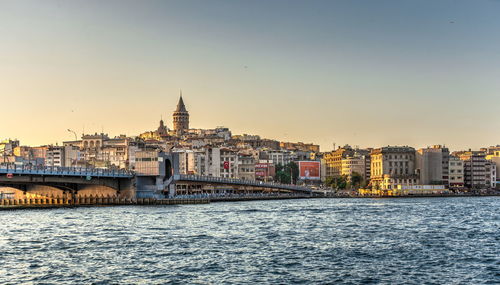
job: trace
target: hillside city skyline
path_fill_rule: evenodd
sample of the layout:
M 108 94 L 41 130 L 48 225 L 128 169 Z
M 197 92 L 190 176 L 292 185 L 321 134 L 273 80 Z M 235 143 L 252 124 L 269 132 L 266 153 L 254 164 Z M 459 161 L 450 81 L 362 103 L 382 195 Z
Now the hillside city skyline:
M 177 174 L 238 179 L 245 181 L 277 182 L 324 185 L 336 188 L 356 187 L 360 195 L 387 195 L 399 187 L 424 187 L 425 191 L 442 192 L 446 187 L 454 191 L 472 191 L 497 188 L 500 180 L 497 170 L 500 165 L 500 145 L 485 146 L 478 150 L 451 150 L 444 145 L 434 145 L 420 148 L 404 145 L 371 146 L 362 148 L 345 144 L 331 150 L 321 151 L 320 145 L 309 142 L 288 142 L 275 140 L 252 134 L 233 134 L 230 129 L 222 126 L 209 129 L 193 128 L 190 124 L 190 113 L 184 101 L 181 90 L 176 107 L 172 113 L 172 123 L 170 129 L 162 118 L 154 130 L 145 131 L 136 136 L 119 135 L 113 137 L 103 132 L 83 133 L 80 138 L 74 130 L 66 129 L 74 136 L 74 140 L 66 140 L 60 145 L 27 146 L 16 140 L 0 141 L 1 164 L 7 169 L 18 168 L 27 170 L 48 168 L 55 169 L 63 168 L 129 170 L 140 175 L 158 174 L 161 167 L 155 164 L 165 161 L 165 155 L 173 157 L 165 169 L 171 169 L 174 162 Z
M 133 137 L 140 137 L 141 133 L 147 132 L 153 130 L 144 130 L 138 134 L 120 133 L 113 133 L 104 130 L 104 123 L 100 130 L 88 130 L 83 125 L 80 133 L 77 128 L 67 128 L 65 134 L 65 138 L 62 138 L 54 142 L 46 143 L 24 143 L 23 138 L 5 136 L 0 139 L 9 140 L 18 140 L 23 143 L 23 144 L 21 145 L 33 146 L 37 145 L 41 146 L 46 145 L 61 145 L 67 141 L 71 141 L 71 139 L 75 134 L 79 140 L 86 135 L 98 135 L 96 134 L 105 135 L 111 137 L 118 137 L 122 136 Z M 374 146 L 372 145 L 361 145 L 348 142 L 342 143 L 332 142 L 331 147 L 320 145 L 313 141 L 299 140 L 294 141 L 290 140 L 277 139 L 272 137 L 264 137 L 257 133 L 244 132 L 239 134 L 234 133 L 233 135 L 243 135 L 258 136 L 264 139 L 269 139 L 284 142 L 289 142 L 291 143 L 296 142 L 312 144 L 316 144 L 321 147 L 321 151 L 325 152 L 332 151 L 341 147 L 347 145 L 357 148 L 374 148 L 388 146 L 398 146 L 398 144 L 392 144 Z M 158 122 L 163 125 L 168 129 L 174 129 L 175 119 L 171 118 L 173 116 L 165 114 L 166 115 L 160 114 Z M 399 144 L 401 146 L 411 146 L 417 148 L 422 148 L 440 145 L 444 147 L 448 147 L 448 144 L 430 143 L 426 145 Z M 178 95 L 180 100 L 177 105 L 177 108 L 172 108 L 174 113 L 179 107 L 179 103 L 182 103 L 183 110 L 186 111 L 186 107 L 183 101 L 182 89 Z M 198 129 L 202 130 L 204 129 L 227 128 L 225 125 L 220 125 L 207 128 L 198 128 L 195 126 L 189 128 L 189 122 L 187 129 Z M 498 146 L 500 144 L 493 144 L 487 145 L 481 144 L 477 149 L 494 146 Z M 465 148 L 457 148 L 452 150 L 474 150 L 474 148 L 465 146 Z

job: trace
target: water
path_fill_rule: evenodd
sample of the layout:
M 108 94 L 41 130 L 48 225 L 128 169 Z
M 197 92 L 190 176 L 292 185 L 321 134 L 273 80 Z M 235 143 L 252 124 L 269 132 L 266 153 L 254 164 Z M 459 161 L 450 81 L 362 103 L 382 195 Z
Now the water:
M 217 203 L 206 205 L 98 207 L 90 208 L 0 211 L 0 284 L 256 284 L 301 284 L 500 284 L 500 197 L 465 198 L 370 199 L 322 199 Z

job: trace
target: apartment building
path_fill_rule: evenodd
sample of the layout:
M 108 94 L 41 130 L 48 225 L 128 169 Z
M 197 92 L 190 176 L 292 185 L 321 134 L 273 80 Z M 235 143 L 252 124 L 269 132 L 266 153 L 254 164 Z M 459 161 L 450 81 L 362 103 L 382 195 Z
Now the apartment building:
M 415 149 L 407 146 L 389 146 L 376 149 L 371 152 L 371 187 L 382 190 L 388 190 L 395 189 L 399 185 L 405 185 L 410 186 L 419 184 L 419 178 L 417 174 L 415 174 Z

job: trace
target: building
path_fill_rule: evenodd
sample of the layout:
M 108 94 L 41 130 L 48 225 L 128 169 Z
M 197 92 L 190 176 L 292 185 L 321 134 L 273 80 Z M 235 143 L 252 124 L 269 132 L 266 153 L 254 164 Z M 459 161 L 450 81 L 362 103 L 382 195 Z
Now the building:
M 396 189 L 393 191 L 393 195 L 399 195 L 403 196 L 414 195 L 431 195 L 448 194 L 449 192 L 445 185 L 411 185 L 413 186 L 405 185 L 398 185 Z
M 440 145 L 433 145 L 435 146 L 419 149 L 416 153 L 416 168 L 420 179 L 420 183 L 426 185 L 432 184 L 433 185 L 444 185 L 447 187 L 449 184 L 449 156 L 450 156 L 448 148 L 443 147 Z
M 499 152 L 500 150 L 500 145 L 495 145 L 497 146 L 492 146 L 484 148 L 481 148 L 480 151 L 485 153 L 487 155 L 495 155 L 495 152 Z
M 500 170 L 499 172 L 500 166 L 500 150 L 494 150 L 492 153 L 487 155 L 486 158 L 488 160 L 495 164 L 496 174 L 496 183 L 495 187 L 498 188 L 500 188 Z
M 169 130 L 166 125 L 165 125 L 163 120 L 161 118 L 159 125 L 159 126 L 156 131 L 156 134 L 161 138 L 168 137 L 168 134 Z
M 52 146 L 48 146 L 46 154 L 45 165 L 51 167 L 64 167 L 65 165 L 65 147 L 63 146 L 56 146 L 50 145 Z
M 415 174 L 415 149 L 407 146 L 389 146 L 376 149 L 371 152 L 371 178 L 370 183 L 373 188 L 383 190 L 393 190 L 397 185 L 410 186 L 419 184 L 418 175 Z
M 37 158 L 45 160 L 46 159 L 46 155 L 48 147 L 46 146 L 39 146 L 35 147 L 32 147 L 31 149 L 34 158 Z
M 189 130 L 189 114 L 187 110 L 183 101 L 182 94 L 182 92 L 177 105 L 177 107 L 173 114 L 173 128 L 174 132 L 178 135 L 182 135 L 183 134 L 188 130 Z
M 280 148 L 292 151 L 299 151 L 310 152 L 319 153 L 320 151 L 320 146 L 312 143 L 307 143 L 299 142 L 295 143 L 291 142 L 280 142 Z
M 464 164 L 462 160 L 461 160 L 457 157 L 453 156 L 449 156 L 449 187 L 453 189 L 460 189 L 464 187 Z
M 348 157 L 352 157 L 354 155 L 354 151 L 348 144 L 343 147 L 339 147 L 338 149 L 328 153 L 325 153 L 323 158 L 324 158 L 326 165 L 326 177 L 340 177 L 342 174 L 342 160 Z
M 181 174 L 200 175 L 204 175 L 205 171 L 204 163 L 205 161 L 205 150 L 201 150 L 197 149 L 196 150 L 190 149 L 173 149 L 172 152 L 179 154 L 179 171 Z
M 68 152 L 72 152 L 67 158 L 67 166 L 90 166 L 104 168 L 111 168 L 109 167 L 125 169 L 130 167 L 129 162 L 129 148 L 130 144 L 135 143 L 133 139 L 123 135 L 118 136 L 111 138 L 106 134 L 102 133 L 100 134 L 94 133 L 96 134 L 86 134 L 82 135 L 82 140 L 62 142 L 65 147 L 72 147 L 67 149 Z
M 15 147 L 12 153 L 13 158 L 11 159 L 18 165 L 41 166 L 45 165 L 45 158 L 46 156 L 44 152 L 42 156 L 38 156 L 38 153 L 35 153 L 35 149 L 39 149 L 40 147 L 35 148 L 27 146 L 18 146 L 16 147 Z M 44 147 L 45 149 L 48 147 Z
M 219 147 L 207 147 L 196 159 L 197 168 L 196 172 L 200 175 L 206 176 L 221 177 L 221 152 Z
M 327 169 L 326 160 L 322 157 L 318 159 L 320 159 L 320 164 L 321 170 L 320 168 L 321 174 L 321 180 L 324 184 L 326 181 L 327 175 L 326 177 Z
M 269 150 L 264 153 L 267 153 L 268 158 L 269 162 L 273 162 L 271 163 L 275 165 L 280 165 L 284 166 L 293 161 L 292 154 L 293 153 L 287 150 Z
M 454 155 L 458 156 L 460 160 L 462 160 L 464 164 L 464 184 L 466 188 L 473 189 L 484 189 L 489 188 L 491 183 L 488 172 L 487 165 L 488 161 L 484 152 L 480 151 L 463 151 L 454 153 Z
M 497 178 L 496 180 L 497 174 L 497 168 L 495 163 L 489 160 L 488 160 L 485 165 L 486 167 L 486 187 L 491 189 L 496 188 L 497 184 Z
M 237 169 L 238 171 L 237 178 L 244 180 L 255 180 L 255 158 L 250 154 L 246 154 L 240 153 L 238 154 L 237 165 Z
M 20 142 L 17 140 L 11 140 L 10 139 L 6 140 L 0 141 L 0 155 L 2 158 L 2 164 L 7 165 L 16 163 L 17 160 L 15 155 L 14 154 L 14 150 L 18 147 L 20 146 Z
M 76 146 L 72 146 L 68 145 L 64 147 L 64 165 L 67 167 L 75 167 L 82 166 L 82 158 L 80 149 Z
M 342 160 L 342 168 L 341 175 L 347 177 L 350 182 L 353 173 L 358 173 L 362 177 L 365 182 L 370 179 L 369 173 L 367 173 L 367 164 L 369 165 L 370 161 L 369 156 L 356 153 L 352 156 L 348 156 Z
M 276 170 L 275 165 L 271 164 L 273 163 L 268 163 L 267 160 L 257 160 L 257 161 L 254 166 L 255 172 L 255 180 L 264 181 L 266 182 L 273 181 L 273 179 L 276 174 Z
M 221 173 L 220 177 L 229 178 L 237 178 L 238 174 L 238 155 L 237 151 L 227 148 L 220 148 L 220 173 Z
M 240 148 L 264 149 L 275 150 L 280 150 L 280 142 L 275 140 L 267 139 L 262 139 L 257 135 L 252 135 L 244 134 L 242 135 L 236 135 L 232 136 L 230 142 L 231 144 Z

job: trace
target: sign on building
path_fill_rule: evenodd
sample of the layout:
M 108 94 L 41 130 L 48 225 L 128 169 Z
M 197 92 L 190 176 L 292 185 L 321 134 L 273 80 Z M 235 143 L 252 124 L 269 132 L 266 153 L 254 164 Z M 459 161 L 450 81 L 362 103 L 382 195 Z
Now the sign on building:
M 320 174 L 320 170 L 321 166 L 319 161 L 299 161 L 299 178 L 302 180 L 319 180 L 321 179 Z

